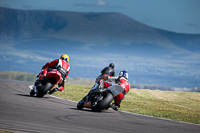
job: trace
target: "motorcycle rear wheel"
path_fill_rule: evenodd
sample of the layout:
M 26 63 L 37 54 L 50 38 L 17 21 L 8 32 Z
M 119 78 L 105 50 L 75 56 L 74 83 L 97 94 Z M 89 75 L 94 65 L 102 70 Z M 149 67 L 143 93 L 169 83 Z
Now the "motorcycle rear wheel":
M 108 109 L 110 105 L 110 104 L 114 99 L 113 95 L 110 93 L 106 93 L 103 99 L 104 100 L 100 100 L 102 101 L 98 102 L 96 106 L 92 108 L 92 111 L 97 112 L 101 112 L 101 110 Z
M 46 93 L 47 95 L 47 93 L 52 87 L 52 83 L 48 82 L 44 85 L 44 87 L 38 91 L 37 97 L 43 97 Z

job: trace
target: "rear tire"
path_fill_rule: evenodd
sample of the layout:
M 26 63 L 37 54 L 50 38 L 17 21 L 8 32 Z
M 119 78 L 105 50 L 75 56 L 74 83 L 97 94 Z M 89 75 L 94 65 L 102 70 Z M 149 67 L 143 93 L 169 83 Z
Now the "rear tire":
M 39 90 L 37 96 L 39 97 L 43 97 L 46 93 L 47 95 L 47 93 L 52 87 L 52 83 L 48 82 L 44 85 L 44 87 Z
M 106 93 L 102 101 L 98 102 L 96 106 L 92 108 L 92 111 L 99 112 L 101 112 L 101 110 L 108 109 L 109 108 L 110 104 L 113 100 L 114 98 L 112 94 L 110 93 Z

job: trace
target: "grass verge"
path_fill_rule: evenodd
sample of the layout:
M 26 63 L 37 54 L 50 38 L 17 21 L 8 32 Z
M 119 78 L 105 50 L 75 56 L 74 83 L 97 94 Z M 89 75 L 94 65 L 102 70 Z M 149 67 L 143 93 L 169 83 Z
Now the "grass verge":
M 200 124 L 200 93 L 194 92 L 182 92 L 162 91 L 158 90 L 136 89 L 131 89 L 122 102 L 120 110 L 125 111 L 141 114 L 153 116 L 157 117 L 170 119 L 180 121 L 188 122 L 198 124 Z M 80 85 L 66 84 L 65 87 L 65 91 L 63 92 L 58 92 L 54 93 L 54 95 L 60 97 L 71 100 L 75 101 L 79 101 L 88 93 L 92 86 L 88 85 Z
M 0 133 L 15 133 L 13 132 L 12 132 L 4 130 L 0 130 Z

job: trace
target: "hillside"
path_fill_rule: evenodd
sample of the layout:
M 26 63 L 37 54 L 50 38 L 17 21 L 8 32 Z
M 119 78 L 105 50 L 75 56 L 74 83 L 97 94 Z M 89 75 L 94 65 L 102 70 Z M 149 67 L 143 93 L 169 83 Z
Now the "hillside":
M 12 80 L 27 81 L 35 82 L 36 76 L 37 75 L 32 73 L 18 72 L 11 71 L 9 72 L 0 72 L 0 79 Z M 147 84 L 146 85 L 142 84 L 132 84 L 130 87 L 130 88 L 141 89 L 157 90 L 166 91 L 176 91 L 173 87 L 163 86 Z M 68 77 L 66 81 L 66 84 L 71 84 L 88 85 L 94 85 L 95 81 L 94 80 L 86 79 L 80 77 L 76 77 L 74 78 Z M 181 90 L 183 91 L 200 92 L 200 88 L 194 88 L 196 89 L 186 90 Z
M 190 44 L 192 39 L 196 43 L 200 41 L 200 35 L 194 35 L 180 34 L 166 31 L 159 29 L 154 28 L 141 23 L 129 17 L 119 13 L 87 13 L 64 11 L 53 11 L 31 10 L 19 10 L 0 7 L 0 13 L 1 17 L 0 26 L 1 26 L 0 37 L 2 39 L 11 39 L 18 40 L 22 39 L 47 38 L 53 38 L 62 39 L 70 41 L 83 42 L 90 42 L 97 43 L 108 42 L 129 43 L 133 42 L 146 43 L 156 43 L 157 45 L 162 42 L 164 44 L 174 42 L 178 42 L 179 38 L 184 39 L 182 42 L 186 42 L 190 40 Z
M 36 74 L 31 73 L 19 72 L 9 71 L 11 72 L 0 72 L 0 79 L 15 80 L 24 81 L 28 81 L 35 82 L 36 78 Z M 72 78 L 68 77 L 66 81 L 67 84 L 74 84 L 89 85 L 93 85 L 94 83 L 94 81 L 88 79 L 80 78 L 81 77 Z
M 148 41 L 155 36 L 158 36 L 156 29 L 150 27 L 136 21 L 124 15 L 117 13 L 85 13 L 62 11 L 46 11 L 24 10 L 19 10 L 4 8 L 0 8 L 1 17 L 1 21 L 0 25 L 2 28 L 0 35 L 1 39 L 21 39 L 30 38 L 47 37 L 51 37 L 69 40 L 74 41 L 88 41 L 92 42 L 97 41 L 116 41 L 141 40 L 143 35 Z
M 9 72 L 0 72 L 0 79 L 16 80 L 23 81 L 30 81 L 34 82 L 36 78 L 36 74 L 30 73 L 20 72 L 16 72 L 13 71 Z
M 194 88 L 196 87 L 200 87 L 200 44 L 200 34 L 181 34 L 158 29 L 141 23 L 125 15 L 119 13 L 111 12 L 104 13 L 84 12 L 56 11 L 44 10 L 19 10 L 0 7 L 0 14 L 1 18 L 0 25 L 0 62 L 5 65 L 0 66 L 0 71 L 22 71 L 30 73 L 38 73 L 43 65 L 51 60 L 56 59 L 63 53 L 68 53 L 72 59 L 70 62 L 71 68 L 70 76 L 74 78 L 77 77 L 94 80 L 98 76 L 100 71 L 111 62 L 116 63 L 116 73 L 125 69 L 129 71 L 131 83 L 144 84 L 154 84 L 162 86 Z

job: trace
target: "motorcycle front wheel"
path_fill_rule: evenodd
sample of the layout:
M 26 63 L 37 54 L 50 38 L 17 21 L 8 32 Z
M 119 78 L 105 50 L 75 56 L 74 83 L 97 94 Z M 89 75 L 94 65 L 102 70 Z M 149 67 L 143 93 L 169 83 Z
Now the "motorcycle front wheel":
M 34 96 L 35 93 L 33 89 L 30 91 L 30 96 Z
M 79 109 L 80 110 L 84 108 L 84 104 L 86 97 L 86 95 L 77 105 L 77 109 Z

